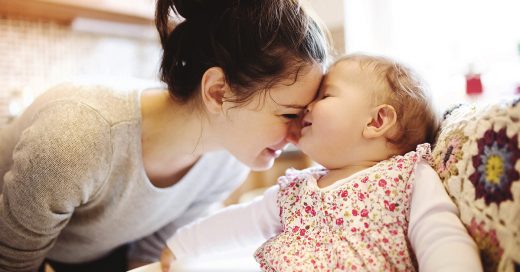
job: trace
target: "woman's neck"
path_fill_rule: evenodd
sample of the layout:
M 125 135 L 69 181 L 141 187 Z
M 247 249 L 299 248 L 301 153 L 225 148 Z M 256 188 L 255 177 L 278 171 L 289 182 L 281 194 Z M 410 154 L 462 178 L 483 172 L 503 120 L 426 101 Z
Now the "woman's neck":
M 187 105 L 178 103 L 171 98 L 166 90 L 148 90 L 143 92 L 141 99 L 141 115 L 142 115 L 141 126 L 142 158 L 147 175 L 154 185 L 161 187 L 171 186 L 181 178 L 190 169 L 203 153 L 208 151 L 213 148 L 209 144 L 206 136 L 210 133 L 208 126 L 205 126 L 206 119 L 194 109 L 190 109 Z

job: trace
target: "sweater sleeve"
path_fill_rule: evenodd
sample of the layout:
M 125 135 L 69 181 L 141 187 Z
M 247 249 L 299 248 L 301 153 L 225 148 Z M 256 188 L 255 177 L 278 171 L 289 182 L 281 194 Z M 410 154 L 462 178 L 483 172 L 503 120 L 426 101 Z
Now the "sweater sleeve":
M 197 257 L 202 255 L 237 249 L 256 244 L 268 239 L 281 231 L 282 227 L 279 216 L 279 210 L 276 199 L 279 186 L 273 186 L 266 191 L 262 197 L 258 197 L 252 202 L 230 206 L 208 217 L 196 221 L 178 230 L 176 234 L 167 240 L 167 245 L 174 253 L 177 259 Z
M 86 203 L 97 192 L 109 172 L 111 148 L 109 124 L 96 112 L 83 104 L 61 101 L 48 106 L 34 117 L 32 124 L 24 130 L 13 152 L 13 164 L 4 177 L 3 191 L 0 197 L 0 271 L 33 271 L 37 269 L 63 228 L 66 226 L 76 207 Z
M 201 217 L 206 216 L 211 210 L 212 205 L 219 204 L 227 198 L 231 192 L 245 180 L 250 169 L 240 164 L 235 167 L 221 169 L 226 173 L 221 177 L 217 179 L 221 181 L 215 184 L 204 194 L 199 197 L 197 201 L 192 203 L 184 213 L 179 217 L 152 234 L 137 241 L 131 244 L 128 254 L 129 261 L 153 262 L 157 261 L 163 248 L 166 246 L 166 239 L 172 236 L 181 227 Z
M 445 190 L 440 179 L 434 170 L 427 163 L 420 161 L 415 171 L 416 179 L 412 195 L 409 225 L 408 236 L 417 258 L 420 271 L 440 271 L 444 272 L 453 271 L 482 271 L 481 263 L 476 245 L 469 235 L 458 217 L 458 211 L 456 207 L 450 199 Z

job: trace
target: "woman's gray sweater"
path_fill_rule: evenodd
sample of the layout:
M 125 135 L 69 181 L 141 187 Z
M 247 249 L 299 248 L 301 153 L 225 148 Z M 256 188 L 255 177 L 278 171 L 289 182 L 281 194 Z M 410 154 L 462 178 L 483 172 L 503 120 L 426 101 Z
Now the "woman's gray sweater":
M 224 151 L 205 154 L 180 181 L 171 187 L 161 189 L 153 186 L 145 174 L 141 152 L 141 131 L 140 90 L 127 91 L 99 86 L 84 86 L 64 84 L 50 90 L 40 97 L 16 120 L 0 132 L 0 271 L 28 271 L 36 269 L 44 258 L 73 263 L 89 261 L 99 258 L 125 243 L 132 243 L 130 254 L 133 260 L 156 261 L 165 240 L 180 226 L 202 215 L 211 204 L 222 200 L 247 177 L 248 168 Z

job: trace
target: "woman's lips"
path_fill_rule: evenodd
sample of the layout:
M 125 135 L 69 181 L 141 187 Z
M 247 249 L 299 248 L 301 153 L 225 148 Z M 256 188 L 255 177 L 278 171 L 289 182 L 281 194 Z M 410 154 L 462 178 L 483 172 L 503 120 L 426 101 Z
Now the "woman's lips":
M 274 149 L 267 148 L 266 150 L 268 151 L 270 155 L 276 158 L 277 158 L 281 155 L 282 151 L 281 149 L 276 150 Z

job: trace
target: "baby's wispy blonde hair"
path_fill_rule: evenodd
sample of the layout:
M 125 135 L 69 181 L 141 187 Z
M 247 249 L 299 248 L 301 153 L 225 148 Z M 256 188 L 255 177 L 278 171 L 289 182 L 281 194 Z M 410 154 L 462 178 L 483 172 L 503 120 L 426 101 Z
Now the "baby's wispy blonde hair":
M 387 138 L 388 142 L 394 145 L 399 151 L 404 153 L 415 149 L 417 145 L 426 142 L 433 144 L 439 127 L 439 117 L 433 106 L 429 91 L 424 81 L 410 68 L 389 58 L 359 54 L 351 54 L 338 59 L 335 64 L 345 61 L 353 61 L 359 63 L 361 69 L 371 73 L 373 72 L 377 82 L 374 82 L 373 97 L 374 106 L 385 104 L 389 104 L 395 108 L 397 115 L 396 127 Z

